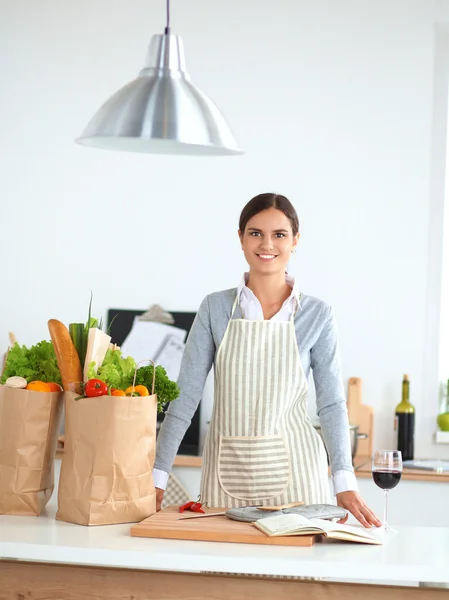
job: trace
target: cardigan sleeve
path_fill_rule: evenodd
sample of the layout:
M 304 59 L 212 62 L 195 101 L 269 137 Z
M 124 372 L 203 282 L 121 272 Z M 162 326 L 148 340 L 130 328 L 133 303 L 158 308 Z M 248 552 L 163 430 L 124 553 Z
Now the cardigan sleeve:
M 180 388 L 180 396 L 171 403 L 166 413 L 158 435 L 155 464 L 155 469 L 169 473 L 172 468 L 178 449 L 196 411 L 202 397 L 206 380 L 212 366 L 215 354 L 215 345 L 211 328 L 209 301 L 207 296 L 201 304 L 189 334 L 184 351 L 179 376 L 177 382 Z

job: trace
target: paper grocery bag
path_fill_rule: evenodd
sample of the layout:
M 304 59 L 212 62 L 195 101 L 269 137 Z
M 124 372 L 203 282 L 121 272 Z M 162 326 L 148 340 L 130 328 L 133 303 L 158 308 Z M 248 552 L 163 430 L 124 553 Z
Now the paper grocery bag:
M 54 489 L 54 458 L 56 449 L 63 403 L 63 393 L 53 392 L 40 392 L 22 389 L 15 389 L 0 384 L 0 514 L 38 516 L 50 499 Z
M 102 525 L 142 521 L 156 512 L 155 491 L 152 474 L 155 456 L 156 442 L 157 395 L 138 397 L 106 396 L 76 399 L 73 393 L 65 393 L 65 438 L 58 493 L 58 508 L 56 519 L 83 525 Z

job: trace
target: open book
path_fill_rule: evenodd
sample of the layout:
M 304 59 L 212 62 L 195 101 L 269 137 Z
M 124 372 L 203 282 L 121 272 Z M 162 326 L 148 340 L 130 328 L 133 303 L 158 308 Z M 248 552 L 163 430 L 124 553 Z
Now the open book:
M 331 521 L 316 518 L 312 519 L 308 519 L 298 514 L 290 513 L 259 519 L 253 523 L 257 528 L 269 536 L 279 536 L 310 535 L 321 534 L 328 538 L 333 539 L 370 544 L 375 544 L 380 545 L 383 543 L 381 537 L 371 530 L 368 531 L 362 528 L 330 522 Z

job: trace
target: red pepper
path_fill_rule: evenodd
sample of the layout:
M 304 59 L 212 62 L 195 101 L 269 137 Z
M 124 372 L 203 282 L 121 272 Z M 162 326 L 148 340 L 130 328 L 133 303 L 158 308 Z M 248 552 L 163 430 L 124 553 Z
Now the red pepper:
M 205 512 L 202 508 L 202 504 L 199 502 L 195 502 L 190 506 L 189 510 L 193 512 L 196 512 L 205 514 Z
M 189 510 L 190 508 L 194 503 L 193 501 L 190 501 L 184 504 L 179 507 L 179 512 L 182 513 L 186 510 Z

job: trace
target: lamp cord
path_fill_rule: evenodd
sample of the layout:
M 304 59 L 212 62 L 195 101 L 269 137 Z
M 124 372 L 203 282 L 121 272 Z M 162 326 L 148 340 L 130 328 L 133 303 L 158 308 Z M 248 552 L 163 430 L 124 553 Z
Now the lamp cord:
M 165 35 L 171 34 L 170 33 L 170 0 L 166 0 L 166 20 Z

